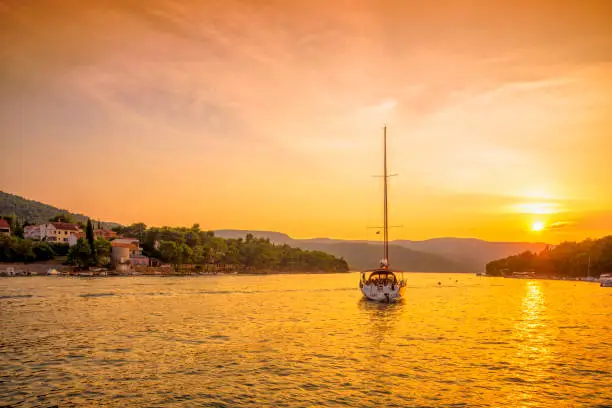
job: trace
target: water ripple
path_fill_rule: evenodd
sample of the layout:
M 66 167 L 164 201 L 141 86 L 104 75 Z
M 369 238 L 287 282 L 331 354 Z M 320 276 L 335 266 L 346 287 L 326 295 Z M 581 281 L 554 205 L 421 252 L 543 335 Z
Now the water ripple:
M 409 274 L 410 284 L 406 301 L 389 305 L 362 301 L 356 286 L 359 274 L 329 275 L 217 276 L 204 279 L 135 277 L 86 280 L 54 279 L 52 287 L 45 277 L 12 279 L 0 288 L 2 330 L 0 334 L 0 403 L 9 406 L 72 406 L 161 407 L 208 406 L 213 407 L 404 406 L 609 406 L 611 395 L 608 382 L 612 354 L 608 345 L 612 307 L 608 292 L 595 285 L 567 285 L 553 281 L 540 282 L 452 275 L 453 285 L 444 284 L 450 275 Z M 443 279 L 442 291 L 436 284 Z

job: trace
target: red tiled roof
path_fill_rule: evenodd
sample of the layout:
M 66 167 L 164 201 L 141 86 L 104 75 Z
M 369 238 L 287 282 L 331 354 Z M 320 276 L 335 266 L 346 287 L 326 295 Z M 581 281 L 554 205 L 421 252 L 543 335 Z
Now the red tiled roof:
M 94 232 L 94 234 L 107 236 L 109 237 L 113 237 L 117 236 L 117 233 L 111 230 L 101 229 L 95 229 Z
M 111 246 L 114 247 L 119 247 L 131 249 L 137 249 L 138 247 L 136 245 L 127 243 L 116 243 L 113 241 L 111 241 Z
M 10 226 L 6 220 L 2 219 L 0 219 L 0 228 L 10 228 Z
M 59 222 L 53 222 L 49 223 L 52 224 L 56 229 L 78 231 L 79 227 L 76 225 L 71 223 Z

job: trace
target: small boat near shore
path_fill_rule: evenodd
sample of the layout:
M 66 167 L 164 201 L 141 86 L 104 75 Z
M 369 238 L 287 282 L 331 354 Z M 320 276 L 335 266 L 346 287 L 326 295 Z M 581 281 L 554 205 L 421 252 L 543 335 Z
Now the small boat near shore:
M 612 274 L 602 274 L 599 279 L 601 288 L 602 287 L 612 287 Z
M 387 168 L 386 127 L 385 125 L 383 134 L 384 150 L 384 172 L 383 176 L 384 184 L 384 223 L 383 230 L 384 256 L 380 263 L 380 267 L 375 269 L 366 270 L 362 272 L 359 286 L 362 293 L 367 299 L 375 301 L 387 302 L 387 303 L 401 299 L 404 295 L 406 290 L 406 282 L 403 277 L 403 272 L 400 280 L 396 274 L 398 271 L 390 270 L 389 265 L 388 218 L 388 202 L 387 189 L 388 173 Z
M 509 275 L 504 275 L 504 278 L 523 279 L 535 279 L 535 272 L 531 271 L 526 271 L 524 272 L 513 272 Z

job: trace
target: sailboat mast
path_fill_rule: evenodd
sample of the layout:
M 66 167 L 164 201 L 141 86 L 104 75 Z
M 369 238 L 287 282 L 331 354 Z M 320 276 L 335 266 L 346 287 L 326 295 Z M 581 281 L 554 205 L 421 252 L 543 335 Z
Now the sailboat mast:
M 588 261 L 587 278 L 588 276 L 590 279 L 590 275 L 591 259 L 591 255 L 589 252 Z
M 389 263 L 388 242 L 388 210 L 387 187 L 388 176 L 387 167 L 387 128 L 385 124 L 384 129 L 384 138 L 383 142 L 384 146 L 384 177 L 383 175 L 384 183 L 384 258 L 388 267 Z

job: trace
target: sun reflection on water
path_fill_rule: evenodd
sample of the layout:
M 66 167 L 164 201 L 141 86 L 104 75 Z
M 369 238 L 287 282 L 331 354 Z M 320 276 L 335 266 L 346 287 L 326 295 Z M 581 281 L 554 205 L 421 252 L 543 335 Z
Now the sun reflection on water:
M 549 369 L 550 353 L 549 349 L 551 340 L 546 313 L 546 306 L 544 294 L 540 281 L 528 280 L 525 286 L 525 292 L 521 304 L 522 308 L 521 315 L 515 325 L 515 338 L 518 344 L 514 363 L 515 367 L 512 376 L 512 380 L 515 384 L 512 392 L 513 405 L 520 406 L 529 406 L 537 394 L 539 385 L 544 381 Z
M 594 285 L 560 281 L 544 281 L 448 275 L 410 274 L 411 286 L 403 303 L 384 304 L 360 300 L 356 274 L 182 277 L 176 279 L 145 277 L 74 280 L 37 277 L 7 279 L 0 288 L 2 374 L 11 381 L 0 384 L 0 400 L 7 406 L 111 406 L 134 407 L 233 406 L 489 406 L 493 407 L 548 406 L 610 406 L 610 338 L 612 309 L 609 293 Z

